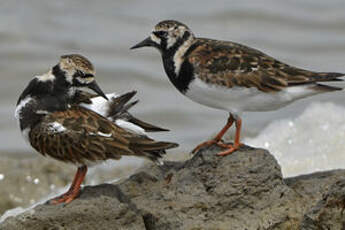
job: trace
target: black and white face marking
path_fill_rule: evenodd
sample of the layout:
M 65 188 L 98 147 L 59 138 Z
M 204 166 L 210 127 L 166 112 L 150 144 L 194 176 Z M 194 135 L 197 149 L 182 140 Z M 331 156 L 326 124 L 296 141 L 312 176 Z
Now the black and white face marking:
M 187 26 L 182 23 L 175 21 L 171 20 L 167 20 L 158 23 L 154 28 L 149 37 L 144 40 L 131 48 L 132 49 L 143 47 L 154 47 L 158 49 L 161 53 L 163 61 L 164 69 L 170 80 L 180 92 L 185 93 L 188 89 L 190 82 L 194 79 L 192 66 L 186 62 L 185 56 L 188 52 L 195 42 L 195 37 L 191 30 Z
M 170 78 L 174 77 L 174 78 L 178 77 L 182 65 L 185 59 L 184 56 L 189 48 L 193 43 L 195 38 L 191 30 L 185 25 L 179 22 L 171 20 L 167 20 L 161 22 L 156 25 L 148 38 L 134 46 L 130 49 L 141 48 L 139 47 L 149 46 L 157 48 L 161 53 L 166 66 L 168 66 L 168 70 L 166 69 Z
M 71 54 L 73 55 L 66 55 L 62 56 L 58 65 L 58 66 L 63 73 L 64 71 L 64 76 L 65 78 L 72 86 L 79 87 L 85 86 L 93 81 L 94 81 L 94 77 L 95 73 L 94 68 L 91 62 L 83 56 L 75 54 Z
M 171 63 L 167 65 L 173 65 L 173 70 L 174 74 L 175 78 L 179 76 L 181 67 L 185 59 L 184 56 L 187 51 L 193 43 L 194 39 L 194 36 L 190 29 L 185 25 L 181 23 L 174 21 L 164 21 L 159 23 L 155 26 L 154 30 L 151 35 L 153 38 L 157 33 L 161 41 L 161 47 L 163 54 L 163 59 L 169 59 Z
M 155 26 L 149 37 L 144 40 L 131 48 L 132 49 L 148 46 L 154 47 L 158 49 L 162 52 L 167 52 L 177 48 L 187 40 L 193 40 L 194 36 L 191 30 L 185 25 L 179 22 L 171 20 L 167 20 L 159 23 Z
M 70 55 L 66 55 L 62 56 L 58 65 L 54 67 L 57 74 L 60 75 L 61 81 L 68 82 L 71 89 L 69 94 L 73 94 L 74 91 L 73 88 L 79 88 L 86 87 L 91 89 L 101 96 L 107 99 L 105 95 L 102 91 L 98 85 L 95 80 L 95 72 L 94 68 L 92 64 L 89 60 L 82 56 L 77 54 L 72 54 Z
M 185 41 L 192 40 L 194 37 L 192 33 L 187 26 L 184 25 L 176 22 L 167 21 L 169 22 L 167 23 L 162 22 L 156 25 L 151 34 L 150 37 L 154 43 L 156 43 L 160 50 L 163 52 L 169 51 L 170 49 L 174 48 L 176 49 L 177 47 L 182 45 Z

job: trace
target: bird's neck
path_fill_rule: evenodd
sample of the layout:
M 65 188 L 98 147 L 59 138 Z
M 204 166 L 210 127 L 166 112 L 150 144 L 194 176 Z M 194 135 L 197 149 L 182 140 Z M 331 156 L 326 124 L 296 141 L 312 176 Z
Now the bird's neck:
M 168 76 L 170 80 L 179 91 L 183 93 L 188 89 L 188 86 L 194 77 L 192 72 L 192 67 L 188 61 L 187 56 L 191 49 L 193 49 L 193 45 L 195 42 L 195 38 L 191 36 L 187 38 L 180 41 L 168 50 L 162 53 L 163 64 L 165 71 Z

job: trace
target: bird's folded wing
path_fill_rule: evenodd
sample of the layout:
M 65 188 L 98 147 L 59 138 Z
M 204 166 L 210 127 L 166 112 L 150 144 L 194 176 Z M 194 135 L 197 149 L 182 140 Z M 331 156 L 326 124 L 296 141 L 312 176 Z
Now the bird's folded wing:
M 129 148 L 129 142 L 128 138 L 130 134 L 110 121 L 94 112 L 78 106 L 74 106 L 67 110 L 59 112 L 55 112 L 44 117 L 42 121 L 32 129 L 30 133 L 31 145 L 38 151 L 44 155 L 48 155 L 59 160 L 75 163 L 83 163 L 86 161 L 93 161 L 111 159 L 119 159 L 123 155 L 135 155 Z
M 209 39 L 199 39 L 199 44 L 188 56 L 188 60 L 192 65 L 196 75 L 203 81 L 208 83 L 231 88 L 236 86 L 249 88 L 254 87 L 264 92 L 277 91 L 289 86 L 314 83 L 320 81 L 334 80 L 342 74 L 332 73 L 319 73 L 296 68 L 283 63 L 265 54 L 260 51 L 246 46 L 231 42 L 211 40 Z

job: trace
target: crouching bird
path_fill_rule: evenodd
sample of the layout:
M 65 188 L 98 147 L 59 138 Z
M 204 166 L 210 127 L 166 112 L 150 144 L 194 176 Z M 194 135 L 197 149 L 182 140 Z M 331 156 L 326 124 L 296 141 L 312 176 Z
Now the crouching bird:
M 119 160 L 122 155 L 144 157 L 156 162 L 159 162 L 166 149 L 177 147 L 176 143 L 155 141 L 146 135 L 146 131 L 161 131 L 165 130 L 134 118 L 127 110 L 135 103 L 126 104 L 135 93 L 133 92 L 119 96 L 111 95 L 110 101 L 95 81 L 95 71 L 91 62 L 81 55 L 74 54 L 62 56 L 58 64 L 53 67 L 46 73 L 33 78 L 18 99 L 15 115 L 19 122 L 21 131 L 25 139 L 30 143 L 32 147 L 44 156 L 49 156 L 60 161 L 77 165 L 78 169 L 73 181 L 68 191 L 60 196 L 49 201 L 53 204 L 69 203 L 79 195 L 81 185 L 87 172 L 88 165 L 111 159 Z M 92 89 L 98 96 L 87 93 L 83 94 L 83 88 Z

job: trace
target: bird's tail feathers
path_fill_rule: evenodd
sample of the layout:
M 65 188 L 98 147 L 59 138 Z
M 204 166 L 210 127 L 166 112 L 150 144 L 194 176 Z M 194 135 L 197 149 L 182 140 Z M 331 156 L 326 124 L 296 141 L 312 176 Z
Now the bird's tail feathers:
M 162 128 L 148 123 L 138 119 L 132 116 L 129 119 L 128 117 L 128 121 L 136 125 L 137 125 L 145 130 L 145 131 L 150 132 L 154 132 L 169 131 L 168 129 Z
M 166 154 L 166 150 L 169 149 L 178 147 L 177 143 L 161 141 L 156 141 L 149 139 L 143 139 L 141 140 L 133 141 L 130 145 L 130 149 L 137 154 L 139 154 L 146 158 L 147 158 L 160 165 L 162 165 L 162 163 L 161 159 L 164 154 Z
M 328 72 L 321 72 L 323 73 L 318 73 L 316 77 L 315 75 L 316 81 L 316 83 L 314 87 L 312 87 L 319 91 L 326 91 L 324 92 L 335 91 L 344 90 L 345 88 L 345 75 L 344 73 Z
M 117 97 L 112 97 L 110 100 L 108 108 L 106 113 L 106 117 L 111 118 L 112 122 L 118 119 L 122 119 L 138 126 L 145 130 L 147 132 L 151 132 L 170 131 L 167 129 L 165 129 L 151 124 L 143 121 L 137 118 L 136 118 L 128 112 L 134 105 L 138 103 L 138 100 L 129 103 L 129 102 L 134 96 L 137 92 L 136 91 L 132 91 L 121 95 Z
M 128 110 L 138 102 L 138 100 L 135 101 L 128 104 L 127 104 L 134 96 L 137 92 L 136 91 L 132 91 L 121 95 L 117 97 L 113 97 L 110 99 L 109 106 L 107 111 L 106 116 L 109 117 L 113 118 L 115 120 L 122 117 L 120 116 L 128 112 Z

